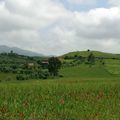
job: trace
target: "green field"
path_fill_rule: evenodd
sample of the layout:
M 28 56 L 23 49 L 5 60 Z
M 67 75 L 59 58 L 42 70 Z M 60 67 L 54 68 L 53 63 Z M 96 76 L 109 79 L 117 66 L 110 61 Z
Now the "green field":
M 92 66 L 94 67 L 90 68 L 87 66 L 81 66 L 79 67 L 75 67 L 65 68 L 61 70 L 61 74 L 65 75 L 64 76 L 63 78 L 57 78 L 46 80 L 32 80 L 28 81 L 18 82 L 14 80 L 10 82 L 9 81 L 1 82 L 0 85 L 0 120 L 120 120 L 120 77 L 112 74 L 107 71 L 103 68 L 99 68 L 98 66 Z M 2 80 L 5 76 L 6 75 L 2 74 L 1 74 Z

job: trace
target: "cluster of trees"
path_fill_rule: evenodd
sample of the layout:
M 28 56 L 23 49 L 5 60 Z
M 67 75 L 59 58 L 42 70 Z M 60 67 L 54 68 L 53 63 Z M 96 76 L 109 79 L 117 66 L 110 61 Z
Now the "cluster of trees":
M 11 73 L 16 74 L 16 79 L 19 80 L 37 79 L 46 79 L 50 76 L 58 76 L 59 70 L 61 67 L 61 62 L 58 58 L 54 57 L 52 57 L 48 59 L 47 58 L 48 63 L 45 68 L 42 64 L 42 60 L 44 59 L 34 57 L 30 57 L 18 55 L 13 53 L 13 51 L 9 52 L 11 53 L 4 53 L 0 54 L 0 72 L 7 73 Z
M 64 57 L 65 61 L 63 63 L 63 67 L 68 67 L 75 66 L 85 63 L 83 64 L 87 64 L 91 67 L 93 65 L 99 60 L 100 64 L 103 65 L 106 63 L 102 60 L 104 59 L 102 58 L 97 59 L 92 52 L 91 53 L 89 49 L 88 52 L 90 53 L 87 57 L 77 56 L 79 55 L 70 56 L 66 56 Z
M 59 69 L 61 68 L 61 64 L 62 65 L 60 60 L 56 57 L 52 57 L 48 59 L 48 63 L 47 68 L 43 66 L 41 66 L 42 61 L 41 63 L 40 61 L 40 66 L 38 67 L 37 65 L 31 68 L 26 66 L 25 68 L 20 70 L 18 75 L 16 77 L 17 80 L 21 80 L 34 79 L 46 79 L 50 76 L 58 76 L 59 74 Z
M 33 79 L 46 79 L 50 76 L 58 76 L 59 70 L 61 68 L 61 64 L 62 65 L 60 60 L 56 57 L 52 57 L 48 59 L 48 62 L 47 69 L 45 69 L 44 65 L 43 68 L 34 67 L 34 69 L 30 70 L 32 69 L 29 70 L 27 69 L 23 71 L 23 69 L 20 73 L 20 74 L 17 75 L 17 80 Z
M 33 70 L 35 71 L 31 70 L 25 70 L 23 71 L 24 70 L 20 71 L 20 72 L 21 73 L 17 74 L 16 79 L 19 80 L 23 80 L 36 79 L 47 79 L 49 75 L 49 74 L 47 70 Z

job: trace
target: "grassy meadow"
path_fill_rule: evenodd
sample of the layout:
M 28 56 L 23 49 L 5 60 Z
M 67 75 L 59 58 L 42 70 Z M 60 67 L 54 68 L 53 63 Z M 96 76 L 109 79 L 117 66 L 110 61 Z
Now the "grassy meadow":
M 61 77 L 50 78 L 45 80 L 38 80 L 34 79 L 30 80 L 16 81 L 15 74 L 9 73 L 0 73 L 0 120 L 120 120 L 120 60 L 115 60 L 110 59 L 105 61 L 105 65 L 100 65 L 99 62 L 91 67 L 86 64 L 82 64 L 75 66 L 63 67 L 60 71 Z M 67 60 L 68 64 L 72 60 Z

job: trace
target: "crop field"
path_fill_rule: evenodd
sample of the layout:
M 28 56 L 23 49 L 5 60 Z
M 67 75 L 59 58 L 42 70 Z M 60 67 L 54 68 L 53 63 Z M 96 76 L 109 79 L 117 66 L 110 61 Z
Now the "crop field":
M 1 82 L 0 85 L 0 120 L 120 120 L 120 77 L 118 76 L 113 76 L 106 71 L 105 69 L 97 67 L 90 68 L 80 67 L 72 67 L 70 68 L 66 68 L 62 70 L 61 69 L 61 73 L 65 75 L 64 76 L 63 78 L 57 78 L 45 80 L 37 80 L 23 81 L 19 82 L 14 80 L 9 82 L 10 81 Z

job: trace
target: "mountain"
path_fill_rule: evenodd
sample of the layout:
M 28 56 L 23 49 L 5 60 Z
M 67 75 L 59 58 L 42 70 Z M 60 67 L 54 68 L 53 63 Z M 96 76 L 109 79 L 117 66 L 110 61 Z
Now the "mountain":
M 12 52 L 16 53 L 20 55 L 31 56 L 43 56 L 45 55 L 34 52 L 26 50 L 25 50 L 15 47 L 1 46 L 0 47 L 0 53 L 10 53 L 10 51 L 14 51 Z
M 70 56 L 68 57 L 73 57 L 77 55 L 78 56 L 86 57 L 91 53 L 93 53 L 95 57 L 99 57 L 112 58 L 119 58 L 120 60 L 120 54 L 115 54 L 103 52 L 97 51 L 77 51 L 75 52 L 71 52 L 64 55 L 61 57 Z

